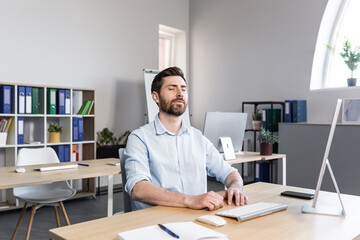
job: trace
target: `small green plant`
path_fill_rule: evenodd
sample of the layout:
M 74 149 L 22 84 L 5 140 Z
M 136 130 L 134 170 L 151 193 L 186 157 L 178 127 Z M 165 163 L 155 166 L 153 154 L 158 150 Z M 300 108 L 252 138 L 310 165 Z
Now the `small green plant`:
M 353 71 L 356 70 L 360 61 L 360 47 L 358 46 L 352 49 L 350 41 L 347 39 L 345 39 L 345 41 L 343 45 L 342 51 L 339 55 L 343 58 L 344 62 L 347 66 L 351 72 L 351 78 L 353 78 Z M 335 48 L 332 44 L 328 44 L 327 47 L 329 49 L 333 51 L 335 50 Z
M 275 135 L 271 132 L 268 130 L 263 129 L 265 128 L 261 128 L 260 133 L 259 131 L 258 139 L 260 143 L 264 143 L 271 144 L 278 143 L 279 141 L 279 137 Z
M 96 141 L 97 147 L 120 145 L 123 142 L 124 145 L 126 145 L 128 137 L 131 132 L 130 131 L 126 131 L 119 136 L 118 138 L 114 136 L 114 133 L 107 128 L 105 128 L 101 131 L 99 131 L 95 134 L 97 134 L 97 143 Z
M 261 121 L 262 119 L 262 114 L 260 113 L 258 108 L 256 108 L 255 113 L 252 114 L 252 117 L 253 121 Z
M 49 132 L 62 132 L 62 126 L 60 126 L 56 123 L 51 123 L 48 129 Z

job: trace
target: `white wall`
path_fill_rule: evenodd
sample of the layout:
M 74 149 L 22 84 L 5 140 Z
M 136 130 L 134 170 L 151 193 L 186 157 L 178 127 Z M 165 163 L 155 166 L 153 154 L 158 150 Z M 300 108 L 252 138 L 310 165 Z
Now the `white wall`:
M 334 110 L 337 98 L 354 97 L 359 96 L 360 88 L 338 90 L 316 91 L 310 92 L 311 69 L 318 31 L 327 0 L 240 0 L 191 0 L 190 5 L 190 26 L 191 94 L 190 99 L 193 125 L 202 129 L 206 111 L 241 111 L 241 102 L 246 101 L 281 100 L 290 99 L 308 99 L 308 121 L 330 121 Z M 345 82 L 347 76 L 343 76 Z
M 108 126 L 116 135 L 126 130 L 132 130 L 144 124 L 146 111 L 143 72 L 143 68 L 158 69 L 158 27 L 160 23 L 189 32 L 189 0 L 50 0 L 1 0 L 0 8 L 0 81 L 19 83 L 77 87 L 95 89 L 96 119 L 96 131 Z

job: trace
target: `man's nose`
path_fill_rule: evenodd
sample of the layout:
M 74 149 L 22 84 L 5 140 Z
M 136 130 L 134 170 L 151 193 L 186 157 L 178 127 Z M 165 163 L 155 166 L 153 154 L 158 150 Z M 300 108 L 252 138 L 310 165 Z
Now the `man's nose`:
M 183 97 L 183 93 L 182 93 L 181 89 L 178 89 L 176 96 L 179 97 Z

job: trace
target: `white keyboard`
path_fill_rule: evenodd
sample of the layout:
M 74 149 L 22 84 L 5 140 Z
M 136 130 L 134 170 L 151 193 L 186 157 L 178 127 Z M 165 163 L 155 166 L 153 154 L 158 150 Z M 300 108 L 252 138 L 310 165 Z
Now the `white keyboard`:
M 259 202 L 260 203 L 256 203 L 238 207 L 234 208 L 231 209 L 226 211 L 218 212 L 215 214 L 218 215 L 228 217 L 235 218 L 239 221 L 243 221 L 251 219 L 257 217 L 262 216 L 275 212 L 287 209 L 287 205 L 275 203 Z
M 36 168 L 33 170 L 40 171 L 54 171 L 58 170 L 71 169 L 78 168 L 78 165 L 76 164 L 69 164 L 65 165 L 51 166 L 46 167 Z

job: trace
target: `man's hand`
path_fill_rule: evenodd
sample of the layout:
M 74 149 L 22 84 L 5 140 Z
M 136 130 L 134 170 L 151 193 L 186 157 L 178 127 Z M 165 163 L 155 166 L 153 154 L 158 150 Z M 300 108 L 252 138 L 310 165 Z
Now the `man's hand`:
M 211 191 L 204 194 L 195 196 L 189 195 L 187 196 L 186 203 L 187 207 L 193 209 L 202 209 L 206 207 L 207 208 L 211 211 L 216 210 L 223 207 L 224 205 L 223 201 L 224 199 L 222 196 L 212 191 Z
M 236 206 L 243 205 L 248 203 L 248 198 L 239 188 L 231 187 L 226 190 L 226 191 L 222 193 L 222 197 L 227 200 L 228 205 L 231 205 L 232 203 L 233 198 Z

